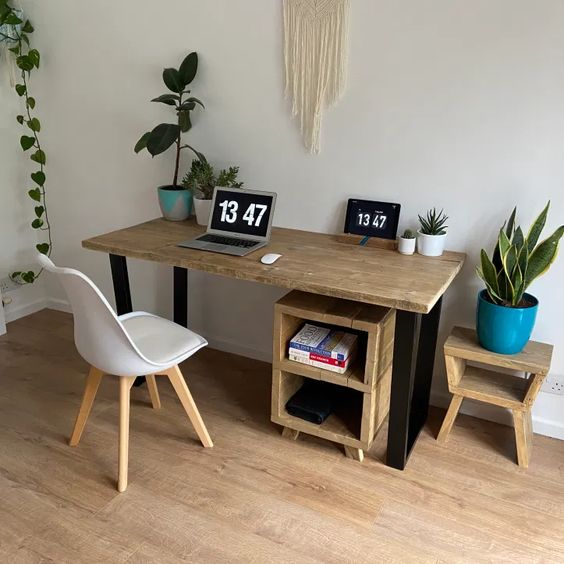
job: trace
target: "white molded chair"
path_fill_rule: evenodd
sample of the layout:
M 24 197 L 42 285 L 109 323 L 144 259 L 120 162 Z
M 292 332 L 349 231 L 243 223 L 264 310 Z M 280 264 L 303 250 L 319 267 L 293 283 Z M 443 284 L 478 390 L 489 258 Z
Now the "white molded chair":
M 213 444 L 178 365 L 207 344 L 205 339 L 192 331 L 165 319 L 143 312 L 136 312 L 117 316 L 101 292 L 88 277 L 74 269 L 57 267 L 47 256 L 40 254 L 37 260 L 45 270 L 57 274 L 64 287 L 73 310 L 75 343 L 79 353 L 91 366 L 87 379 L 82 402 L 69 443 L 72 447 L 78 445 L 87 420 L 103 374 L 113 374 L 120 377 L 120 416 L 118 489 L 121 493 L 127 488 L 130 396 L 131 387 L 138 376 L 145 375 L 153 408 L 158 409 L 161 405 L 155 379 L 155 375 L 166 375 L 171 382 L 204 447 L 212 447 Z

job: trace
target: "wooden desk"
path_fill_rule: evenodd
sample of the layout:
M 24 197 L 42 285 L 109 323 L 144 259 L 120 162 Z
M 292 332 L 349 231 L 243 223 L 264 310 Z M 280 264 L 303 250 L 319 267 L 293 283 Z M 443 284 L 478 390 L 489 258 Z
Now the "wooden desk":
M 170 222 L 163 219 L 157 219 L 83 241 L 83 248 L 109 253 L 118 315 L 133 311 L 127 269 L 126 257 L 173 265 L 174 321 L 187 326 L 187 271 L 191 269 L 229 277 L 389 307 L 397 310 L 388 443 L 387 464 L 403 470 L 417 437 L 427 418 L 429 399 L 442 297 L 463 265 L 465 254 L 448 252 L 441 257 L 404 256 L 390 249 L 374 247 L 363 247 L 343 241 L 343 236 L 323 234 L 273 227 L 271 244 L 244 257 L 237 257 L 177 247 L 178 243 L 205 231 L 192 220 L 181 222 Z M 260 257 L 267 252 L 281 253 L 283 257 L 271 266 L 260 264 Z

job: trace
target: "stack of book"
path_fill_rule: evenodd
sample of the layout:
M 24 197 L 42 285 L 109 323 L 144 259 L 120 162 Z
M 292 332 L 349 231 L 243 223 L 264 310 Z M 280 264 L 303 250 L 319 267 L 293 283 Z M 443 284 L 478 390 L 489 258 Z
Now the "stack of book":
M 305 323 L 303 328 L 291 339 L 288 352 L 290 360 L 313 366 L 341 374 L 345 373 L 354 359 L 357 349 L 357 336 L 351 333 L 347 333 L 341 330 L 327 328 Z

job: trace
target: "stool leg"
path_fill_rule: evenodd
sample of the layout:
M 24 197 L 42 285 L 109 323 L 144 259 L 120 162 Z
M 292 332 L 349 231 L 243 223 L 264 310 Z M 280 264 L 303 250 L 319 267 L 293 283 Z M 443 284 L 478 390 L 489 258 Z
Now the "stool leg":
M 513 415 L 515 431 L 518 465 L 528 469 L 532 446 L 532 426 L 531 411 L 529 410 L 524 411 L 518 410 L 513 410 Z
M 297 440 L 299 436 L 300 432 L 293 429 L 287 427 L 283 427 L 282 432 L 282 436 L 289 439 L 293 440 Z
M 455 394 L 452 399 L 447 412 L 444 419 L 442 426 L 437 437 L 437 442 L 444 445 L 447 441 L 463 400 L 463 396 Z
M 92 366 L 86 379 L 85 387 L 81 404 L 69 443 L 70 446 L 77 446 L 80 440 L 90 413 L 100 383 L 104 373 Z
M 152 403 L 153 409 L 160 409 L 161 405 L 160 398 L 156 382 L 155 375 L 147 375 L 146 378 L 147 386 L 150 397 Z
M 118 472 L 118 491 L 123 492 L 127 489 L 128 481 L 128 462 L 129 440 L 130 399 L 130 391 L 132 386 L 135 381 L 136 377 L 119 377 L 120 387 L 120 411 L 119 434 Z
M 364 451 L 361 449 L 356 448 L 345 445 L 344 448 L 345 454 L 347 458 L 350 458 L 359 462 L 363 462 L 364 458 Z
M 213 443 L 188 387 L 182 374 L 178 366 L 173 366 L 166 373 L 178 396 L 197 434 L 204 447 L 208 448 L 213 447 Z

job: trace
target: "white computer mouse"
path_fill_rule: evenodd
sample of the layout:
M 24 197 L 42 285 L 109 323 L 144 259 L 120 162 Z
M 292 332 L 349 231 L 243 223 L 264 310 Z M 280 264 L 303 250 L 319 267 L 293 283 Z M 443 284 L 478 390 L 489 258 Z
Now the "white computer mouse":
M 282 255 L 280 254 L 273 253 L 269 253 L 264 255 L 261 259 L 262 264 L 270 265 L 277 261 Z

